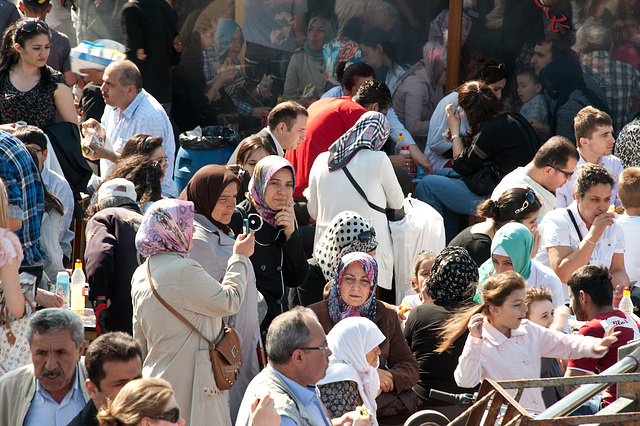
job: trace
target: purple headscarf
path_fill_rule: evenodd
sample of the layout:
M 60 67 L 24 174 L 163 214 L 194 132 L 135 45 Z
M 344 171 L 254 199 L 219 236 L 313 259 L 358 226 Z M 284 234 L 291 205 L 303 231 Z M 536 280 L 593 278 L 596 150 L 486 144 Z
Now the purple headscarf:
M 295 172 L 290 162 L 282 157 L 272 155 L 264 158 L 256 164 L 253 175 L 249 183 L 248 188 L 251 198 L 261 218 L 272 227 L 276 228 L 275 217 L 278 212 L 268 207 L 265 198 L 265 194 L 268 183 L 277 172 L 284 168 L 289 168 L 293 175 L 294 185 L 295 183 Z M 289 206 L 293 205 L 293 197 L 289 202 Z
M 376 313 L 376 304 L 375 291 L 377 286 L 378 276 L 378 266 L 376 260 L 371 256 L 365 253 L 357 252 L 344 255 L 338 265 L 328 299 L 329 316 L 334 324 L 347 317 L 360 316 L 367 318 L 373 321 Z M 341 296 L 341 283 L 344 272 L 348 266 L 356 262 L 362 266 L 370 281 L 370 294 L 366 301 L 359 307 L 354 307 L 347 304 Z
M 145 214 L 135 238 L 136 247 L 139 253 L 144 256 L 152 256 L 160 251 L 169 252 L 187 253 L 191 244 L 194 216 L 194 204 L 190 201 L 175 199 L 162 199 L 152 204 Z

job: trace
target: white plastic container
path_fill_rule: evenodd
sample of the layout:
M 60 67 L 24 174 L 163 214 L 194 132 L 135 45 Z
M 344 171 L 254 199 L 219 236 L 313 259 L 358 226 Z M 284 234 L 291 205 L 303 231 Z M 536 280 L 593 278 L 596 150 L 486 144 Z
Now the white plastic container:
M 619 310 L 627 314 L 632 314 L 634 310 L 633 302 L 632 301 L 630 295 L 630 291 L 628 287 L 626 287 L 623 293 L 623 297 L 620 302 L 619 306 Z
M 75 267 L 73 272 L 71 276 L 71 309 L 80 313 L 84 313 L 85 301 L 84 293 L 84 289 L 86 282 L 86 278 L 82 268 L 82 263 L 80 260 L 76 260 Z

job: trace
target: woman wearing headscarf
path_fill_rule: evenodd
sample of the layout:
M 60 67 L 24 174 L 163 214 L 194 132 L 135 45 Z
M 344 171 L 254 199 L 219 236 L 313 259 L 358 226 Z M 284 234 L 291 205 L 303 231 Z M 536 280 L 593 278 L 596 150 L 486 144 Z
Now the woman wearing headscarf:
M 547 133 L 551 135 L 558 135 L 563 136 L 575 143 L 574 118 L 581 109 L 588 105 L 609 113 L 609 108 L 601 98 L 584 83 L 583 74 L 580 64 L 577 59 L 567 55 L 563 55 L 556 58 L 540 71 L 541 82 L 545 90 L 555 102 L 550 121 L 551 125 Z
M 363 114 L 356 124 L 334 143 L 330 147 L 328 152 L 320 154 L 316 159 L 311 169 L 309 178 L 308 209 L 310 216 L 316 219 L 315 243 L 319 244 L 320 238 L 332 219 L 341 212 L 347 210 L 360 214 L 375 230 L 379 245 L 375 256 L 380 266 L 380 286 L 386 289 L 391 289 L 393 269 L 393 260 L 390 231 L 385 213 L 373 209 L 355 188 L 346 175 L 346 169 L 365 193 L 369 202 L 382 208 L 401 209 L 403 201 L 403 194 L 388 156 L 384 153 L 379 151 L 389 136 L 389 125 L 384 115 L 378 112 L 371 111 Z
M 336 31 L 334 22 L 321 16 L 311 17 L 308 27 L 307 38 L 303 48 L 299 48 L 292 56 L 287 69 L 283 95 L 283 100 L 295 100 L 307 107 L 314 101 L 318 99 L 323 92 L 325 65 L 323 54 L 323 46 L 335 37 Z
M 428 41 L 423 47 L 423 59 L 417 63 L 398 79 L 393 99 L 393 104 L 399 119 L 405 126 L 420 147 L 425 147 L 429 128 L 429 122 L 438 103 L 444 96 L 443 87 L 445 83 L 446 49 L 439 36 Z
M 465 13 L 463 13 L 462 22 L 461 38 L 460 43 L 461 48 L 460 53 L 460 66 L 459 81 L 461 83 L 467 80 L 468 69 L 468 65 L 473 61 L 475 54 L 469 45 L 466 44 L 471 30 L 472 24 L 471 18 Z M 430 22 L 428 41 L 438 37 L 442 39 L 444 46 L 448 46 L 449 9 L 445 9 Z
M 545 287 L 551 292 L 554 308 L 565 305 L 565 298 L 561 282 L 553 270 L 535 259 L 530 259 L 533 245 L 533 237 L 530 230 L 519 222 L 512 222 L 505 225 L 497 231 L 491 245 L 491 258 L 482 264 L 479 270 L 480 276 L 479 285 L 491 276 L 510 271 L 514 271 L 520 274 L 526 281 L 528 287 L 540 288 Z
M 376 370 L 379 364 L 380 344 L 385 340 L 385 336 L 371 320 L 361 317 L 349 317 L 339 322 L 327 336 L 328 346 L 332 353 L 329 359 L 329 365 L 325 377 L 317 383 L 322 401 L 331 414 L 331 418 L 338 418 L 364 404 L 372 416 L 370 424 L 379 425 L 375 416 L 377 406 L 376 398 L 380 392 L 380 380 Z
M 267 315 L 260 325 L 263 341 L 266 336 L 266 331 L 274 318 L 281 313 L 287 310 L 287 300 L 285 296 L 285 286 L 297 287 L 307 278 L 309 268 L 293 210 L 293 192 L 295 177 L 293 168 L 287 160 L 278 156 L 272 155 L 264 158 L 257 163 L 249 184 L 248 199 L 239 204 L 236 208 L 229 226 L 234 233 L 241 234 L 244 219 L 248 220 L 250 229 L 255 232 L 256 250 L 251 258 L 256 278 L 257 289 L 263 295 L 267 305 Z
M 299 287 L 291 289 L 289 293 L 289 306 L 301 305 L 306 306 L 323 300 L 323 291 L 326 284 L 332 280 L 339 261 L 344 255 L 354 252 L 364 252 L 374 256 L 378 245 L 375 230 L 363 217 L 353 211 L 345 211 L 338 214 L 331 222 L 322 235 L 319 242 L 315 245 L 312 258 L 308 260 L 309 266 L 309 274 L 306 280 Z
M 415 412 L 416 397 L 411 389 L 418 381 L 418 365 L 402 334 L 400 323 L 394 307 L 376 299 L 375 294 L 378 282 L 378 265 L 374 258 L 365 253 L 356 252 L 345 255 L 338 264 L 328 299 L 309 306 L 316 314 L 320 323 L 327 334 L 342 320 L 349 317 L 364 317 L 374 322 L 386 339 L 380 345 L 378 376 L 382 393 L 377 398 L 377 418 L 403 413 Z
M 194 202 L 194 221 L 193 246 L 189 253 L 189 258 L 198 262 L 213 279 L 221 282 L 224 278 L 229 260 L 233 255 L 235 235 L 228 226 L 236 207 L 236 197 L 241 183 L 232 171 L 220 165 L 207 165 L 196 172 L 180 195 L 180 199 Z M 239 378 L 229 392 L 232 423 L 235 423 L 235 418 L 247 385 L 260 370 L 256 349 L 260 340 L 258 306 L 255 275 L 252 267 L 249 267 L 247 284 L 244 298 L 237 313 L 225 319 L 225 323 L 234 329 L 241 336 L 243 359 Z
M 143 377 L 161 377 L 172 383 L 183 416 L 189 424 L 202 424 L 231 425 L 229 409 L 229 393 L 218 389 L 213 375 L 208 345 L 205 340 L 163 306 L 152 290 L 152 286 L 160 297 L 170 306 L 182 315 L 206 338 L 215 343 L 222 337 L 222 317 L 237 313 L 244 297 L 249 267 L 247 258 L 253 253 L 254 235 L 241 235 L 235 243 L 224 278 L 221 283 L 212 278 L 196 261 L 186 257 L 192 242 L 194 207 L 192 202 L 173 199 L 164 199 L 154 203 L 145 214 L 136 236 L 136 247 L 141 256 L 147 256 L 145 263 L 138 267 L 132 279 L 133 323 L 133 336 L 141 344 L 143 351 Z
M 476 264 L 465 249 L 460 247 L 447 247 L 436 256 L 430 275 L 426 282 L 425 292 L 433 301 L 418 306 L 411 311 L 405 324 L 404 336 L 417 360 L 420 367 L 420 379 L 413 389 L 418 397 L 418 409 L 436 408 L 452 419 L 464 410 L 460 407 L 428 398 L 430 389 L 435 389 L 451 393 L 465 393 L 471 390 L 458 387 L 454 381 L 453 374 L 463 347 L 466 335 L 461 337 L 450 352 L 436 353 L 439 342 L 439 335 L 442 326 L 455 310 L 471 302 L 478 279 L 478 270 Z

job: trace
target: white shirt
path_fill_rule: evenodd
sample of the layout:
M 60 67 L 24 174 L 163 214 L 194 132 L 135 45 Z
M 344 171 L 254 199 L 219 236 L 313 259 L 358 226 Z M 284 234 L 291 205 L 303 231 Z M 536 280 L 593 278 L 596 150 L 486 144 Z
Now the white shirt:
M 277 153 L 278 156 L 283 157 L 284 157 L 284 150 L 279 142 L 275 136 L 269 129 L 270 128 L 266 127 L 266 131 L 269 133 L 273 140 L 276 147 Z
M 36 380 L 36 391 L 28 410 L 23 425 L 26 426 L 40 426 L 44 425 L 55 426 L 67 426 L 83 408 L 86 404 L 79 381 L 78 367 L 75 368 L 75 378 L 72 386 L 59 405 L 42 386 L 38 380 Z M 16 395 L 16 397 L 24 397 L 21 395 Z
M 518 167 L 510 173 L 505 176 L 499 183 L 494 190 L 491 196 L 492 200 L 497 201 L 502 194 L 507 190 L 513 188 L 526 188 L 528 187 L 532 189 L 542 204 L 537 220 L 539 224 L 544 216 L 555 208 L 556 202 L 556 197 L 553 192 L 549 191 L 529 176 L 526 172 L 524 167 Z
M 157 100 L 143 89 L 122 113 L 119 108 L 106 105 L 101 121 L 106 133 L 105 147 L 117 153 L 121 152 L 128 139 L 139 133 L 147 133 L 154 137 L 162 137 L 163 141 L 162 146 L 168 161 L 168 167 L 162 182 L 162 196 L 178 197 L 177 187 L 173 179 L 175 155 L 175 140 L 172 126 L 164 109 Z M 100 159 L 100 166 L 101 175 L 104 179 L 114 168 L 114 163 L 105 159 Z
M 640 283 L 640 216 L 629 216 L 625 215 L 620 217 L 616 220 L 622 228 L 623 232 L 627 237 L 625 243 L 625 253 L 624 258 L 625 268 L 630 280 Z
M 614 183 L 612 187 L 611 198 L 611 204 L 615 204 L 617 206 L 621 206 L 620 202 L 617 198 L 617 183 L 619 175 L 624 169 L 619 159 L 613 155 L 599 157 L 597 164 L 602 166 L 612 175 Z M 561 187 L 556 190 L 556 208 L 567 207 L 574 201 L 574 184 L 576 180 L 578 168 L 587 162 L 580 156 L 573 174 L 570 180 L 568 181 Z
M 443 134 L 449 127 L 446 121 L 446 108 L 447 104 L 452 103 L 454 112 L 458 105 L 458 93 L 454 91 L 440 100 L 435 109 L 430 120 L 426 146 L 424 154 L 428 156 L 432 163 L 434 173 L 437 173 L 451 159 L 449 151 L 452 149 L 452 143 L 445 140 Z M 464 135 L 468 130 L 468 122 L 465 114 L 461 113 L 460 135 Z
M 60 200 L 64 208 L 64 213 L 61 220 L 60 233 L 58 238 L 63 254 L 71 259 L 72 247 L 72 243 L 75 233 L 69 229 L 72 221 L 75 202 L 73 192 L 64 177 L 57 173 L 44 167 L 41 174 L 43 183 L 49 192 Z
M 553 305 L 554 309 L 568 302 L 563 289 L 565 287 L 555 273 L 551 268 L 534 259 L 532 259 L 529 279 L 526 280 L 529 287 L 541 288 L 546 287 L 551 293 Z
M 536 259 L 551 268 L 547 248 L 557 246 L 570 246 L 572 250 L 576 250 L 581 241 L 568 213 L 566 208 L 560 208 L 548 213 L 540 224 L 543 228 L 541 246 Z M 588 264 L 606 267 L 610 268 L 613 255 L 617 253 L 625 253 L 625 242 L 623 230 L 617 218 L 612 225 L 606 227 L 602 235 L 597 241 Z M 575 200 L 569 207 L 573 214 L 583 239 L 588 234 L 588 230 L 577 209 L 577 204 Z

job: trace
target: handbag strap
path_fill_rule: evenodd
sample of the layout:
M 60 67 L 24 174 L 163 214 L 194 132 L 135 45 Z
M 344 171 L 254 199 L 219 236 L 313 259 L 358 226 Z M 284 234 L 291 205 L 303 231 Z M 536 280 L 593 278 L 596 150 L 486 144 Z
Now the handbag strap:
M 566 209 L 570 218 L 579 237 L 579 241 L 582 241 L 583 238 L 578 226 L 575 218 L 572 212 L 568 207 L 567 209 Z
M 0 309 L 0 324 L 4 316 L 6 323 L 6 329 L 11 331 L 10 316 L 8 309 L 10 309 L 6 305 L 6 296 L 2 302 Z M 22 294 L 26 303 L 25 306 L 25 315 L 29 315 L 26 311 L 27 304 L 31 309 L 32 313 L 36 312 L 35 306 L 23 292 Z
M 369 206 L 373 209 L 381 213 L 386 214 L 386 209 L 380 207 L 370 202 L 362 188 L 359 185 L 348 170 L 346 166 L 342 168 L 342 169 L 351 183 L 359 194 L 363 197 Z
M 189 321 L 182 315 L 173 308 L 159 295 L 152 282 L 150 271 L 149 263 L 150 259 L 147 259 L 147 273 L 150 286 L 153 293 L 160 303 L 165 307 L 175 316 L 179 319 L 195 332 L 207 342 L 210 348 L 215 349 L 215 344 L 208 339 Z M 225 326 L 224 321 L 221 317 L 222 325 L 222 331 L 224 332 Z

